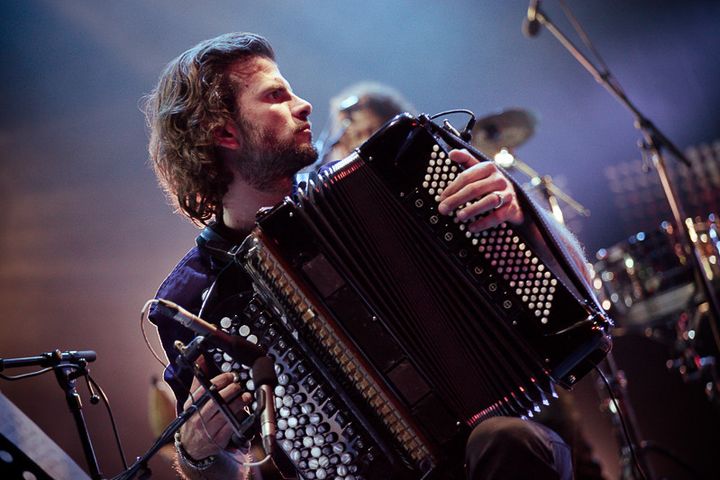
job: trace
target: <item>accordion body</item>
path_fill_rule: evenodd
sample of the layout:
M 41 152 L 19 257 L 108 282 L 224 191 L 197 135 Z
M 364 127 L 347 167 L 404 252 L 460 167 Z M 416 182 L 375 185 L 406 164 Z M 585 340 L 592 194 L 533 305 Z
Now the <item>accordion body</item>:
M 276 392 L 278 443 L 303 478 L 426 478 L 441 470 L 452 446 L 482 420 L 495 415 L 530 416 L 554 395 L 553 384 L 569 387 L 603 358 L 610 349 L 609 320 L 567 272 L 569 263 L 559 254 L 546 253 L 540 227 L 504 225 L 473 235 L 454 216 L 437 213 L 438 194 L 461 170 L 447 158 L 448 144 L 424 122 L 406 114 L 396 117 L 351 155 L 314 179 L 281 204 L 259 215 L 255 231 L 247 238 L 236 258 L 253 279 L 255 298 L 225 326 L 230 332 L 255 337 L 275 359 L 279 382 Z

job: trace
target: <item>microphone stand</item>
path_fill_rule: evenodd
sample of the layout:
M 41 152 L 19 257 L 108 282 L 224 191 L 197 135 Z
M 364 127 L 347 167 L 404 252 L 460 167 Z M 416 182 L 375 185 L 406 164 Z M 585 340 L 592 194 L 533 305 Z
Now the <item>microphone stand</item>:
M 66 401 L 70 410 L 73 415 L 83 448 L 84 453 L 88 464 L 90 475 L 93 480 L 98 480 L 102 478 L 87 426 L 82 411 L 82 403 L 76 388 L 76 379 L 87 374 L 87 364 L 85 360 L 81 360 L 76 364 L 59 364 L 54 367 L 54 373 L 59 384 L 65 393 Z
M 534 15 L 540 25 L 544 26 L 593 77 L 601 85 L 624 106 L 631 112 L 634 118 L 634 127 L 639 130 L 643 138 L 640 146 L 644 155 L 649 155 L 657 171 L 667 200 L 672 212 L 675 223 L 683 233 L 681 243 L 685 252 L 691 253 L 695 275 L 696 286 L 702 291 L 708 303 L 711 327 L 716 345 L 720 350 L 720 333 L 717 327 L 720 320 L 720 305 L 713 288 L 702 267 L 701 253 L 693 241 L 689 230 L 684 220 L 687 216 L 667 172 L 662 148 L 669 150 L 674 157 L 690 167 L 690 162 L 680 150 L 646 117 L 638 109 L 627 97 L 607 69 L 601 73 L 598 69 L 552 22 L 538 4 Z M 634 420 L 634 412 L 624 397 L 619 399 L 629 419 Z M 639 447 L 643 444 L 638 441 L 638 428 L 631 428 L 629 441 Z M 644 471 L 653 478 L 652 473 L 643 455 L 640 455 L 639 461 Z M 618 370 L 610 363 L 613 376 L 617 381 Z M 618 393 L 623 397 L 625 392 L 625 388 L 619 388 Z
M 627 389 L 627 380 L 623 371 L 619 369 L 611 352 L 609 352 L 605 360 L 610 373 L 608 381 L 610 390 L 606 399 L 606 407 L 610 415 L 616 431 L 617 440 L 620 445 L 620 463 L 621 467 L 620 478 L 626 480 L 631 480 L 635 478 L 633 474 L 634 468 L 632 456 L 634 450 L 639 465 L 642 470 L 640 474 L 643 479 L 643 471 L 649 479 L 655 478 L 654 472 L 646 460 L 644 446 L 646 442 L 642 441 L 635 412 L 628 400 Z M 604 389 L 598 384 L 597 389 L 601 396 Z M 624 417 L 626 430 L 622 426 Z M 624 437 L 625 432 L 630 438 Z
M 0 359 L 0 371 L 6 368 L 32 366 L 49 367 L 53 369 L 58 383 L 65 393 L 66 402 L 73 416 L 81 442 L 91 478 L 95 480 L 100 480 L 102 476 L 82 410 L 82 402 L 76 387 L 76 378 L 85 377 L 89 374 L 87 367 L 88 361 L 95 361 L 96 355 L 94 351 L 79 351 L 63 352 L 56 350 L 53 352 L 31 357 Z

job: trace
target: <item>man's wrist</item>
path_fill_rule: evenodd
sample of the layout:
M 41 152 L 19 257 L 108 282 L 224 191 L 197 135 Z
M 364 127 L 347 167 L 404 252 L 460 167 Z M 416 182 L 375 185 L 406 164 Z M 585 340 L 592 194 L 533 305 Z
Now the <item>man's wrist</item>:
M 183 446 L 180 437 L 180 433 L 176 431 L 174 438 L 175 449 L 176 449 L 180 463 L 195 470 L 203 471 L 209 468 L 216 463 L 218 457 L 217 455 L 213 455 L 200 459 L 196 459 L 189 455 Z

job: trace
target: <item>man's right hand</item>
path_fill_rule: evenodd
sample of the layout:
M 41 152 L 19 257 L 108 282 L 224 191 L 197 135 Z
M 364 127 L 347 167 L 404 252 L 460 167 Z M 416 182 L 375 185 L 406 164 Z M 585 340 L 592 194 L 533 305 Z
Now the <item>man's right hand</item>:
M 195 460 L 201 460 L 213 455 L 217 455 L 228 446 L 231 437 L 234 432 L 214 401 L 210 400 L 203 405 L 180 429 L 180 440 L 183 448 L 189 457 Z M 216 386 L 220 395 L 228 404 L 233 414 L 241 418 L 243 410 L 252 402 L 252 395 L 248 392 L 243 393 L 240 385 L 234 382 L 235 375 L 231 373 L 224 373 L 212 378 L 211 383 Z M 197 399 L 206 391 L 195 378 L 190 391 L 194 394 L 185 402 L 184 408 L 186 409 L 193 403 L 192 396 Z

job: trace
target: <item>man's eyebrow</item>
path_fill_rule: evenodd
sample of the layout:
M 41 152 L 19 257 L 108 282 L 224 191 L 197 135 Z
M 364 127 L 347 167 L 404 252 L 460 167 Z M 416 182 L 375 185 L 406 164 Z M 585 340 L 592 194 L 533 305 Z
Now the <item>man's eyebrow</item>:
M 283 81 L 279 79 L 273 79 L 265 86 L 260 90 L 260 94 L 265 94 L 277 90 L 283 90 L 291 94 L 292 94 L 292 90 L 288 83 Z

